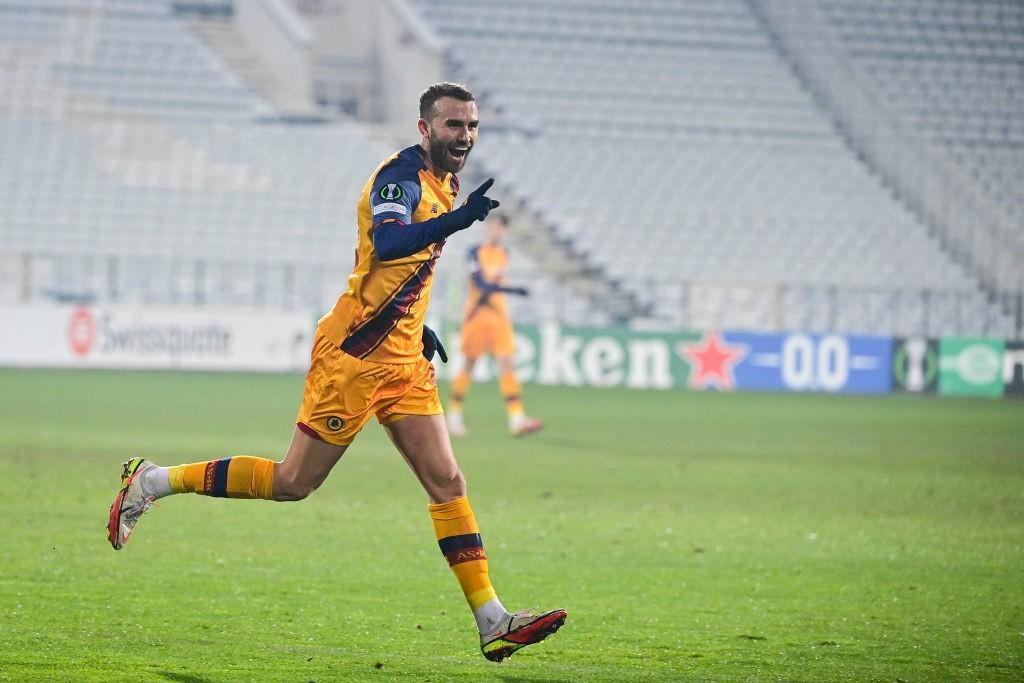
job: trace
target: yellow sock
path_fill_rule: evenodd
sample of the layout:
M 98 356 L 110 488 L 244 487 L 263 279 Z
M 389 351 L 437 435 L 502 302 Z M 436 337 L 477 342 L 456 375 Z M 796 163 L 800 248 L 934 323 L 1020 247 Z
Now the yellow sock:
M 222 459 L 177 466 L 168 468 L 168 476 L 171 488 L 174 493 L 185 493 L 190 492 L 216 497 L 272 499 L 272 485 L 274 466 L 274 461 L 268 459 L 242 455 Z
M 521 386 L 514 372 L 504 372 L 500 375 L 499 382 L 499 388 L 505 400 L 506 408 L 509 417 L 516 417 L 525 413 L 521 397 Z
M 469 373 L 463 368 L 452 381 L 452 389 L 448 408 L 452 411 L 461 411 L 463 403 L 471 385 L 471 378 Z
M 471 609 L 475 611 L 497 597 L 489 579 L 487 558 L 482 543 L 476 519 L 465 496 L 450 502 L 441 504 L 430 504 L 428 508 L 439 545 L 459 583 Z

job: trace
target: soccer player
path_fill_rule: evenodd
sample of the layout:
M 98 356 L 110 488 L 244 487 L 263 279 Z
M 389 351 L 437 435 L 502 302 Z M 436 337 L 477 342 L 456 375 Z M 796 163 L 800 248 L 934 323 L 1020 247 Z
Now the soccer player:
M 478 359 L 485 354 L 492 354 L 499 367 L 499 388 L 505 400 L 509 432 L 516 437 L 534 432 L 542 428 L 542 422 L 525 414 L 521 394 L 521 388 L 515 373 L 514 360 L 514 331 L 507 309 L 506 294 L 525 296 L 529 293 L 525 288 L 506 286 L 505 282 L 508 266 L 508 253 L 503 243 L 509 226 L 507 220 L 503 215 L 494 214 L 488 218 L 486 241 L 471 248 L 468 253 L 470 268 L 469 291 L 461 328 L 461 345 L 465 365 L 452 381 L 452 391 L 447 414 L 449 432 L 455 436 L 463 436 L 467 434 L 462 409 L 471 384 L 471 373 Z
M 370 417 L 375 415 L 426 491 L 430 518 L 440 547 L 461 587 L 478 626 L 482 653 L 490 661 L 500 661 L 522 647 L 541 641 L 562 626 L 568 613 L 560 609 L 538 614 L 505 611 L 489 579 L 488 564 L 476 519 L 467 497 L 466 482 L 453 453 L 430 360 L 435 352 L 447 360 L 435 334 L 424 325 L 434 267 L 447 237 L 482 220 L 499 204 L 486 195 L 494 180 L 486 180 L 456 209 L 457 173 L 463 168 L 478 136 L 478 111 L 473 94 L 460 84 L 440 83 L 427 88 L 420 97 L 419 143 L 394 154 L 380 164 L 364 187 L 357 207 L 358 231 L 357 263 L 335 307 L 319 321 L 292 441 L 282 461 L 244 455 L 164 468 L 138 457 L 124 463 L 121 487 L 109 512 L 108 539 L 116 550 L 126 545 L 140 517 L 155 500 L 168 495 L 188 492 L 217 497 L 299 501 L 316 491 Z

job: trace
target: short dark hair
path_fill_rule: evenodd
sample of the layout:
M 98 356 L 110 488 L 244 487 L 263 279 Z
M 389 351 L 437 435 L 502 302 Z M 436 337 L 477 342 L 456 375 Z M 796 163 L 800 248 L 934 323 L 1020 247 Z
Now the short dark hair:
M 468 102 L 475 101 L 475 97 L 464 84 L 448 82 L 441 82 L 430 86 L 422 92 L 419 102 L 419 114 L 421 118 L 429 120 L 433 114 L 433 107 L 437 100 L 443 97 L 452 97 L 464 102 Z

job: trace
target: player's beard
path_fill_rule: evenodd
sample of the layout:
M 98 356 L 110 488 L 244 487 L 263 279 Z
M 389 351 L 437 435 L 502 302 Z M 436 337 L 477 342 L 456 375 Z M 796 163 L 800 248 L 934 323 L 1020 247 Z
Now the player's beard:
M 457 158 L 452 155 L 450 151 L 450 146 L 459 146 L 454 143 L 446 143 L 438 139 L 431 133 L 428 138 L 430 159 L 433 166 L 449 173 L 457 173 L 462 170 L 472 149 L 472 145 L 469 145 L 467 151 L 461 158 Z

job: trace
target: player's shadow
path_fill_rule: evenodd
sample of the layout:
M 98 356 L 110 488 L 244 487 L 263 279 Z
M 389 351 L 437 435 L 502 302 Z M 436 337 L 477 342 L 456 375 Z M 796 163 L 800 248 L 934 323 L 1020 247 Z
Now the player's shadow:
M 191 674 L 166 671 L 159 671 L 159 675 L 169 680 L 176 681 L 183 683 L 210 683 L 211 679 Z
M 496 676 L 501 680 L 510 683 L 551 683 L 559 681 L 569 681 L 569 678 L 534 677 L 530 676 L 509 675 L 505 674 Z

